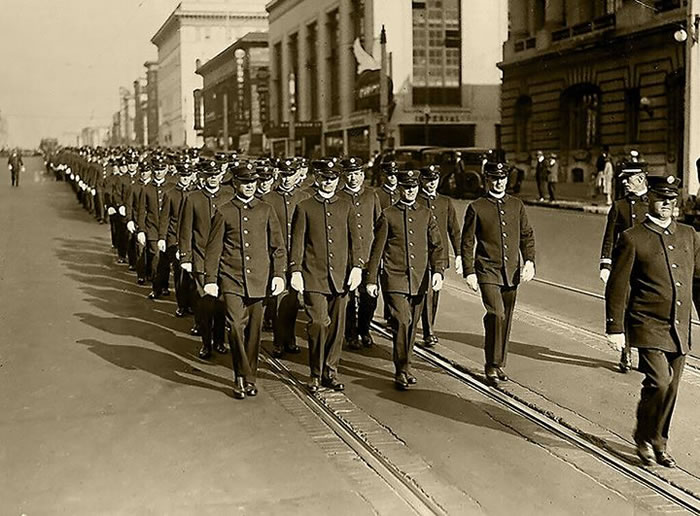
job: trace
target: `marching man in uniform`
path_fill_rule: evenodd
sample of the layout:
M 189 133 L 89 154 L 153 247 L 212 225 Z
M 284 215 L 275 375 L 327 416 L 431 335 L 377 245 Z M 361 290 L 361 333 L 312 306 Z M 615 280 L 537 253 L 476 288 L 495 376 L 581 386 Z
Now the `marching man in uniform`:
M 393 359 L 395 367 L 395 385 L 402 390 L 406 390 L 417 381 L 411 372 L 411 357 L 417 329 L 429 283 L 436 292 L 442 288 L 445 265 L 440 230 L 429 209 L 417 203 L 419 170 L 408 170 L 400 174 L 398 181 L 401 198 L 398 202 L 383 211 L 377 223 L 368 265 L 367 292 L 376 299 L 379 291 L 378 282 L 379 268 L 382 261 L 386 280 L 383 289 L 384 298 L 390 312 L 390 322 L 393 326 Z
M 311 376 L 309 391 L 316 392 L 321 385 L 339 392 L 344 390 L 344 384 L 337 379 L 337 371 L 343 344 L 348 290 L 353 291 L 361 284 L 364 250 L 353 220 L 354 213 L 350 202 L 336 193 L 339 177 L 337 164 L 330 160 L 320 160 L 313 163 L 318 184 L 316 194 L 298 204 L 293 216 L 291 234 L 291 253 L 289 263 L 291 288 L 303 295 L 306 312 L 309 318 L 308 330 L 309 357 Z
M 639 351 L 639 371 L 645 375 L 637 411 L 637 424 L 634 436 L 638 455 L 645 465 L 655 462 L 666 467 L 674 467 L 676 462 L 666 449 L 670 426 L 686 356 L 690 349 L 692 304 L 698 306 L 697 289 L 700 278 L 700 236 L 689 226 L 674 222 L 673 214 L 677 201 L 680 180 L 674 177 L 653 176 L 648 178 L 649 188 L 649 211 L 644 222 L 636 225 L 621 234 L 613 253 L 612 268 L 606 288 L 606 334 L 611 347 L 620 353 L 628 341 Z
M 222 292 L 226 309 L 226 319 L 230 329 L 230 341 L 235 375 L 234 396 L 238 399 L 257 395 L 255 383 L 260 346 L 263 317 L 263 302 L 268 292 L 268 283 L 271 279 L 270 294 L 275 296 L 281 293 L 285 287 L 286 249 L 277 218 L 271 206 L 255 197 L 258 176 L 252 163 L 240 164 L 233 172 L 235 196 L 232 200 L 221 205 L 214 216 L 205 255 L 205 293 L 216 298 Z
M 625 197 L 614 201 L 608 213 L 602 244 L 600 263 L 600 279 L 607 284 L 612 266 L 612 254 L 614 246 L 622 232 L 637 224 L 644 223 L 648 209 L 646 170 L 646 164 L 638 161 L 627 161 L 622 164 L 618 177 L 625 191 Z M 627 344 L 620 354 L 619 368 L 622 373 L 626 373 L 632 368 L 632 358 L 631 349 L 627 340 Z
M 518 285 L 521 281 L 527 282 L 533 279 L 535 274 L 535 246 L 534 233 L 528 221 L 524 205 L 521 200 L 506 193 L 508 178 L 508 165 L 500 162 L 488 162 L 483 166 L 489 189 L 485 195 L 468 206 L 465 216 L 461 241 L 461 253 L 463 264 L 463 274 L 469 287 L 476 292 L 480 290 L 486 313 L 483 320 L 485 332 L 485 374 L 487 383 L 493 387 L 500 381 L 509 381 L 503 369 L 506 365 L 508 344 Z M 520 254 L 525 262 L 521 274 Z

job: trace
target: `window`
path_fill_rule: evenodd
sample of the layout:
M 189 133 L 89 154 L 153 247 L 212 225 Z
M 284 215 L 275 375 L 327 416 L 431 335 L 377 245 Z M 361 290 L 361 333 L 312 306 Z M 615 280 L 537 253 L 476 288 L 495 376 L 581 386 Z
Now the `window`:
M 530 148 L 530 132 L 532 109 L 532 99 L 528 96 L 521 96 L 516 102 L 514 114 L 515 140 L 516 152 L 527 152 Z
M 337 9 L 328 14 L 326 22 L 327 40 L 328 53 L 326 58 L 327 60 L 327 72 L 329 75 L 330 94 L 328 98 L 329 102 L 329 112 L 332 117 L 340 114 L 340 83 L 339 50 L 339 11 Z
M 626 143 L 635 143 L 639 141 L 639 128 L 640 106 L 640 88 L 631 88 L 626 90 L 625 91 L 625 112 L 626 134 Z
M 294 74 L 295 87 L 294 90 L 294 97 L 289 99 L 290 105 L 293 104 L 298 109 L 299 94 L 298 83 L 299 79 L 298 74 L 299 74 L 298 65 L 299 58 L 298 45 L 298 34 L 295 33 L 289 36 L 288 50 L 289 52 L 289 72 Z M 291 81 L 291 76 L 287 79 Z
M 545 23 L 545 18 L 546 0 L 535 0 L 534 11 L 535 32 L 539 31 L 544 27 Z
M 461 105 L 461 32 L 460 27 L 461 17 L 459 0 L 427 0 L 423 2 L 413 2 L 412 19 L 413 45 L 413 104 L 452 105 Z
M 283 120 L 283 88 L 284 82 L 281 77 L 282 69 L 282 48 L 281 43 L 276 43 L 274 46 L 273 56 L 274 62 L 274 71 L 272 79 L 273 93 L 276 105 L 276 111 L 275 116 L 277 124 L 281 124 Z
M 587 149 L 599 143 L 599 135 L 598 131 L 600 103 L 600 93 L 598 88 L 591 84 L 578 84 L 567 89 L 562 95 L 562 147 L 566 149 Z
M 307 28 L 307 61 L 306 66 L 307 80 L 310 108 L 310 120 L 317 120 L 319 116 L 318 101 L 318 71 L 317 48 L 317 27 L 316 23 L 312 23 Z
M 676 163 L 676 168 L 675 172 L 680 178 L 684 177 L 683 170 L 683 161 L 682 157 L 684 153 L 683 147 L 684 139 L 684 106 L 685 74 L 682 69 L 668 75 L 666 79 L 667 124 L 666 137 L 666 161 L 669 163 Z

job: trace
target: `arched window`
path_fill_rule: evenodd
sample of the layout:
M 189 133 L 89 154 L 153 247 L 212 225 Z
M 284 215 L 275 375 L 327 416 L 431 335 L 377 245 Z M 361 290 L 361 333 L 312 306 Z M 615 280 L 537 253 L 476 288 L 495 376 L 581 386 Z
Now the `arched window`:
M 595 85 L 583 83 L 575 85 L 564 91 L 561 98 L 562 132 L 562 149 L 588 149 L 599 144 L 599 135 L 600 91 Z
M 529 151 L 530 143 L 530 134 L 532 107 L 532 98 L 523 94 L 516 102 L 514 112 L 515 140 L 516 152 L 525 152 Z

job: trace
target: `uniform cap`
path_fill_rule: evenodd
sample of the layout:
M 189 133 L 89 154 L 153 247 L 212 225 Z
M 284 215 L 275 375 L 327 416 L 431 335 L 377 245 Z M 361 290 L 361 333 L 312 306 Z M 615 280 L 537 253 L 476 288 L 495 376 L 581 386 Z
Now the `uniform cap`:
M 158 170 L 163 169 L 167 167 L 167 162 L 165 157 L 160 155 L 156 156 L 154 156 L 151 160 L 151 165 L 154 170 Z
M 192 163 L 188 161 L 181 161 L 176 164 L 177 171 L 180 176 L 188 176 L 195 172 L 195 169 Z
M 220 168 L 216 161 L 210 160 L 203 160 L 198 163 L 198 171 L 204 175 L 216 175 L 222 172 L 221 171 Z
M 412 169 L 410 170 L 400 171 L 397 176 L 398 176 L 398 184 L 402 186 L 407 186 L 409 187 L 418 186 L 418 182 L 421 171 Z
M 363 162 L 361 158 L 357 157 L 349 157 L 344 159 L 339 163 L 344 173 L 347 173 L 358 170 L 361 170 L 363 166 Z
M 299 168 L 297 161 L 291 158 L 286 158 L 278 161 L 277 165 L 281 174 L 284 175 L 291 175 L 297 172 Z
M 268 180 L 274 178 L 272 167 L 265 165 L 257 165 L 255 170 L 260 180 Z
M 386 161 L 388 162 L 383 162 L 381 165 L 381 169 L 384 174 L 389 175 L 395 175 L 399 172 L 398 163 L 395 161 Z
M 659 196 L 667 198 L 676 198 L 679 194 L 679 188 L 681 183 L 681 179 L 671 175 L 672 176 L 650 176 L 647 178 L 649 191 L 654 193 Z
M 427 166 L 420 169 L 420 175 L 422 179 L 429 181 L 437 179 L 440 177 L 440 165 L 432 164 Z
M 319 175 L 323 177 L 331 178 L 335 178 L 339 177 L 338 165 L 335 161 L 326 159 L 319 160 L 315 160 L 311 163 L 315 174 Z
M 619 173 L 618 172 L 619 177 L 623 177 L 630 176 L 640 173 L 647 173 L 647 163 L 642 161 L 630 160 L 625 160 L 620 164 Z
M 504 178 L 508 176 L 509 169 L 506 163 L 500 162 L 486 162 L 484 165 L 484 173 L 488 176 L 500 178 Z
M 258 176 L 255 165 L 249 162 L 240 162 L 239 165 L 232 170 L 233 176 L 235 180 L 243 182 L 252 182 L 257 180 Z

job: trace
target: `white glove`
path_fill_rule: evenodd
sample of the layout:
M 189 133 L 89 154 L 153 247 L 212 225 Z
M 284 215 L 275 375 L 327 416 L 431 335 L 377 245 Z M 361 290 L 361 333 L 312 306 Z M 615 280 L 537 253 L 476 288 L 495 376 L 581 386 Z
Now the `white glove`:
M 285 281 L 282 277 L 276 276 L 272 278 L 271 285 L 271 295 L 276 296 L 283 292 L 285 288 Z
M 534 263 L 528 260 L 525 263 L 523 267 L 521 280 L 524 282 L 529 282 L 534 278 L 535 274 L 535 270 Z
M 366 288 L 368 295 L 375 298 L 378 297 L 379 290 L 377 284 L 367 284 Z
M 179 250 L 176 250 L 175 256 L 178 261 L 180 260 L 180 254 Z
M 207 283 L 209 284 L 205 284 L 203 289 L 206 295 L 208 295 L 214 297 L 218 297 L 219 289 L 218 285 L 214 283 Z
M 130 233 L 134 233 L 136 228 L 134 221 L 128 221 L 127 224 L 127 228 Z
M 622 332 L 618 334 L 606 334 L 607 342 L 608 346 L 617 352 L 621 352 L 625 347 L 625 336 Z
M 72 173 L 72 169 L 70 167 L 66 167 L 67 174 L 68 173 L 72 175 L 70 176 L 74 175 Z
M 604 284 L 607 284 L 610 274 L 610 270 L 606 268 L 604 268 L 600 270 L 600 272 L 599 277 Z
M 73 180 L 74 180 L 74 175 L 72 174 L 70 174 L 70 179 Z
M 24 165 L 22 165 L 20 170 L 23 174 L 26 170 L 26 169 Z
M 118 210 L 119 214 L 122 216 L 126 216 L 126 213 L 125 206 L 120 206 Z
M 146 244 L 146 236 L 145 232 L 142 231 L 137 234 L 137 239 L 138 243 L 142 246 L 145 246 Z
M 469 274 L 466 278 L 467 285 L 476 293 L 479 289 L 477 275 L 475 274 Z
M 162 239 L 160 239 L 159 241 L 158 239 L 157 245 L 160 252 L 166 252 L 166 241 Z
M 290 283 L 292 288 L 299 293 L 303 293 L 304 289 L 304 280 L 301 272 L 297 271 L 292 273 Z
M 432 274 L 432 288 L 434 291 L 438 291 L 442 289 L 443 283 L 443 277 L 441 273 L 437 272 L 436 272 Z
M 91 194 L 92 196 L 96 196 L 96 189 L 94 188 L 91 189 Z
M 192 273 L 192 263 L 188 262 L 181 264 L 181 268 L 189 273 Z
M 353 267 L 350 272 L 349 277 L 347 283 L 350 291 L 354 291 L 360 286 L 362 279 L 362 269 L 358 267 Z
M 455 272 L 461 276 L 463 273 L 463 268 L 462 257 L 460 256 L 456 256 L 455 259 Z
M 109 216 L 114 215 L 118 212 L 112 207 L 109 207 L 107 210 Z

